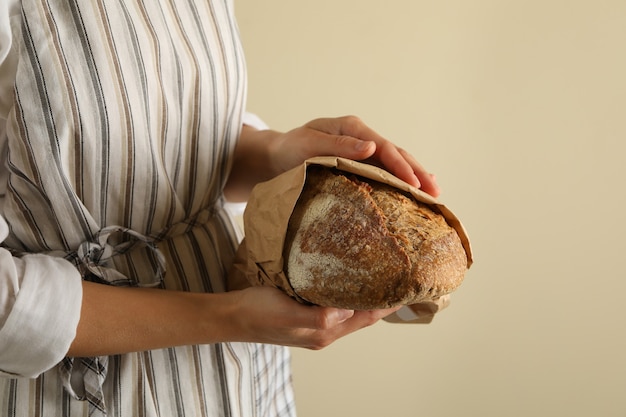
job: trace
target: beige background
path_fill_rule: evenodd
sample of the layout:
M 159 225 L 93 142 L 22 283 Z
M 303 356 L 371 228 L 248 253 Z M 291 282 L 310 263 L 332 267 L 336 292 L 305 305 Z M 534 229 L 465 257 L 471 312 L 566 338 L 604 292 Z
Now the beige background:
M 356 114 L 381 133 L 408 149 L 437 176 L 444 191 L 441 198 L 464 222 L 472 239 L 477 260 L 449 307 L 429 325 L 396 325 L 380 323 L 318 352 L 293 350 L 295 382 L 300 417 L 517 416 L 626 417 L 626 273 L 624 268 L 626 224 L 626 1 L 387 0 L 237 1 L 237 11 L 249 65 L 249 108 L 276 129 L 290 129 L 318 116 Z

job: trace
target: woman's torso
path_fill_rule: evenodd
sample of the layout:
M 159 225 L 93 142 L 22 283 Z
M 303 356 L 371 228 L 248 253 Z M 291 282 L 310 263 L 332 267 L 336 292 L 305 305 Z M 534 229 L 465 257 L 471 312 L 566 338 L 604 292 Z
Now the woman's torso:
M 168 289 L 213 292 L 224 291 L 224 278 L 238 240 L 232 222 L 222 207 L 221 192 L 230 168 L 230 158 L 240 130 L 246 83 L 242 51 L 230 1 L 157 0 L 146 3 L 138 0 L 51 1 L 23 0 L 19 28 L 14 27 L 14 52 L 17 56 L 14 105 L 7 121 L 8 179 L 3 211 L 12 231 L 5 245 L 18 252 L 41 252 L 64 257 L 76 264 L 86 278 L 118 285 L 158 285 Z M 86 410 L 97 412 L 105 406 L 110 415 L 193 415 L 284 415 L 292 413 L 287 350 L 279 348 L 241 343 L 184 347 L 104 358 L 69 359 L 35 380 L 0 380 L 0 405 L 14 415 L 29 415 L 34 407 L 44 415 L 81 415 Z

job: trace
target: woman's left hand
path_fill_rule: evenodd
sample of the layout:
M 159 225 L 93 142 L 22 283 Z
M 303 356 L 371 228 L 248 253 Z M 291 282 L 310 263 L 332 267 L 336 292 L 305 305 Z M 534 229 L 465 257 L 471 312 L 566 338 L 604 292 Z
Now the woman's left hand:
M 245 125 L 235 151 L 233 168 L 225 190 L 226 197 L 233 201 L 244 201 L 256 183 L 267 180 L 299 165 L 307 159 L 318 156 L 337 156 L 358 161 L 363 161 L 382 167 L 404 181 L 436 197 L 441 193 L 433 175 L 426 170 L 413 156 L 380 135 L 355 116 L 346 116 L 335 118 L 322 118 L 311 121 L 302 126 L 284 133 L 270 130 L 257 130 Z
M 435 179 L 413 156 L 380 135 L 355 116 L 347 116 L 336 118 L 324 118 L 316 119 L 300 127 L 287 132 L 277 137 L 271 148 L 270 158 L 276 171 L 283 172 L 296 166 L 311 157 L 332 155 L 359 161 L 366 161 L 384 168 L 399 178 L 433 196 L 438 196 L 440 191 Z

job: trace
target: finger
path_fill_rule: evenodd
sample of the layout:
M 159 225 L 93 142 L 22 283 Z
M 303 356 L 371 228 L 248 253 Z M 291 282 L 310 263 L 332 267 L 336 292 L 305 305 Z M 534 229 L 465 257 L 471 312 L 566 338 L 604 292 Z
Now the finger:
M 321 331 L 332 329 L 351 319 L 355 315 L 355 310 L 342 309 L 326 307 L 311 307 L 312 314 L 309 318 L 307 325 L 302 327 L 317 330 L 323 330 Z
M 429 172 L 409 153 L 404 150 L 399 148 L 400 153 L 409 164 L 414 174 L 417 178 L 419 182 L 419 188 L 425 192 L 435 197 L 439 196 L 441 192 L 440 188 L 437 183 L 435 175 Z
M 354 314 L 358 313 L 357 322 L 364 327 L 373 324 L 390 315 L 402 308 L 402 306 L 398 306 L 390 308 L 384 309 L 368 310 L 358 311 Z M 347 321 L 354 319 L 354 315 L 352 318 Z
M 282 315 L 283 327 L 296 328 L 315 330 L 328 330 L 350 319 L 354 314 L 354 310 L 315 306 L 308 306 L 297 302 L 293 300 L 298 305 L 292 305 L 289 310 L 289 314 Z
M 381 319 L 396 311 L 402 307 L 398 306 L 390 309 L 367 311 L 354 311 L 351 317 L 334 326 L 325 329 L 321 329 L 307 332 L 303 337 L 303 347 L 315 350 L 323 349 L 337 340 L 366 327 L 373 325 Z
M 369 141 L 347 135 L 335 134 L 322 131 L 310 128 L 311 130 L 308 134 L 311 140 L 306 142 L 306 157 L 325 156 L 329 155 L 341 157 L 354 160 L 363 160 L 368 158 L 373 155 L 376 149 L 376 145 L 373 141 Z
M 358 151 L 354 151 L 350 156 L 349 145 L 342 148 L 344 152 L 343 154 L 329 153 L 335 155 L 357 160 L 362 160 L 368 158 L 372 159 L 373 164 L 381 166 L 402 180 L 436 197 L 441 193 L 434 177 L 410 154 L 383 137 L 355 116 L 345 116 L 337 118 L 326 118 L 313 120 L 306 125 L 314 129 L 333 135 L 340 135 L 335 137 L 338 142 L 346 141 L 346 145 L 355 139 L 362 141 L 360 145 L 355 144 L 355 146 L 366 146 L 363 144 L 373 142 L 376 147 L 374 153 L 370 154 L 372 148 L 368 148 L 364 155 L 371 154 L 363 157 L 358 157 Z
M 363 139 L 371 140 L 375 140 L 375 138 L 366 138 L 361 135 L 363 128 L 368 128 L 357 116 L 342 116 L 344 117 L 322 118 L 315 119 L 307 123 L 305 126 L 330 134 L 337 135 L 346 135 L 356 137 L 363 137 Z
M 424 168 L 411 154 L 387 141 L 387 142 L 378 147 L 373 157 L 377 159 L 379 164 L 397 177 L 411 185 L 435 197 L 440 194 L 440 189 L 436 182 L 435 177 Z
M 336 326 L 333 330 L 341 337 L 361 329 L 372 325 L 391 314 L 399 310 L 401 306 L 390 308 L 389 309 L 365 310 L 354 311 L 354 315 Z
M 385 139 L 356 116 L 341 116 L 343 117 L 329 118 L 322 118 L 316 119 L 306 124 L 305 126 L 331 135 L 344 136 L 360 140 L 366 142 L 373 142 L 378 145 L 386 141 Z
M 344 117 L 316 119 L 307 124 L 316 129 L 330 134 L 351 136 L 352 137 L 359 138 L 366 141 L 372 141 L 378 144 L 387 140 L 385 139 L 356 116 L 342 116 Z
M 406 182 L 434 196 L 439 195 L 440 191 L 434 179 L 426 169 L 410 154 L 383 137 L 364 123 L 358 117 L 352 116 L 345 116 L 326 122 L 330 129 L 338 132 L 341 134 L 356 137 L 374 142 L 378 146 L 374 155 L 378 158 L 379 164 L 396 176 Z M 324 125 L 324 120 L 317 120 L 322 128 Z

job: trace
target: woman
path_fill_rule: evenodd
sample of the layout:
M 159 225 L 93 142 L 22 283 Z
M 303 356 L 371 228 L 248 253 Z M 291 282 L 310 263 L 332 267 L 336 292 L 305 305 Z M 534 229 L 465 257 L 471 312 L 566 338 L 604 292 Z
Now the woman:
M 253 186 L 318 155 L 336 155 L 383 165 L 398 176 L 434 195 L 439 192 L 433 179 L 413 158 L 353 117 L 315 120 L 287 133 L 256 129 L 244 122 L 246 83 L 244 61 L 230 1 L 155 0 L 147 3 L 136 0 L 8 0 L 0 4 L 0 142 L 3 166 L 0 230 L 0 398 L 0 414 L 8 416 L 79 416 L 86 415 L 135 416 L 294 416 L 288 345 L 318 349 L 389 314 L 394 310 L 364 312 L 303 306 L 274 289 L 254 288 L 225 293 L 226 274 L 238 242 L 233 224 L 224 207 L 225 198 L 243 202 Z

